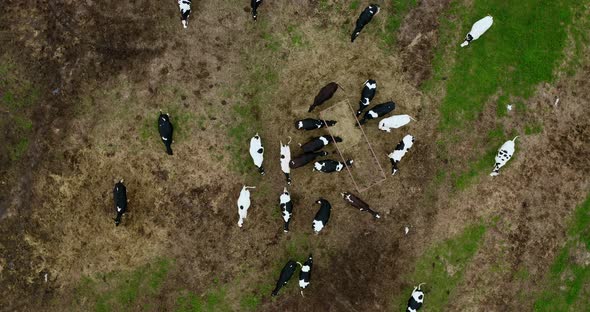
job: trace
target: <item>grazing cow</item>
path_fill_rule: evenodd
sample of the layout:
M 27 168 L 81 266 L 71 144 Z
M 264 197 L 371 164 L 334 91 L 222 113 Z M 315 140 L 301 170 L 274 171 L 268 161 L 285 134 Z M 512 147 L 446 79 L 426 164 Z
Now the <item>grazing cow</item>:
M 258 20 L 257 19 L 257 11 L 258 7 L 262 4 L 262 0 L 251 0 L 251 7 L 252 9 L 251 13 L 254 21 Z
M 173 126 L 171 122 L 170 123 L 170 118 L 169 114 L 163 114 L 161 110 L 158 120 L 158 127 L 162 142 L 163 142 L 166 148 L 167 155 L 173 155 L 173 152 L 171 148 L 171 144 L 173 143 Z
M 470 31 L 467 35 L 464 42 L 461 45 L 461 47 L 464 47 L 468 45 L 472 41 L 477 39 L 482 35 L 492 26 L 493 22 L 493 17 L 489 15 L 474 23 Z
M 319 136 L 321 137 L 316 137 L 311 140 L 308 142 L 300 146 L 305 153 L 308 153 L 317 151 L 321 149 L 325 146 L 331 143 L 338 142 L 338 143 L 343 141 L 340 137 L 324 136 Z
M 327 156 L 328 154 L 327 152 L 323 151 L 318 151 L 320 152 L 306 153 L 302 154 L 292 159 L 289 163 L 289 167 L 292 169 L 298 168 L 303 166 L 311 162 L 316 158 L 319 156 Z
M 399 128 L 407 124 L 412 120 L 416 121 L 415 120 L 415 119 L 408 115 L 396 115 L 380 120 L 379 125 L 379 129 L 387 132 L 391 132 L 391 128 Z
M 374 218 L 379 219 L 380 215 L 376 212 L 371 209 L 368 204 L 356 196 L 348 192 L 344 192 L 346 193 L 341 193 L 342 196 L 346 202 L 347 202 L 354 207 L 360 210 L 361 211 L 366 211 L 373 215 Z
M 336 121 L 330 120 L 319 120 L 310 118 L 306 118 L 306 119 L 296 121 L 295 123 L 295 127 L 300 130 L 302 129 L 305 130 L 313 130 L 321 128 L 326 127 L 334 126 L 336 123 Z
M 280 161 L 281 169 L 285 175 L 287 182 L 288 186 L 289 185 L 291 184 L 290 171 L 289 163 L 291 160 L 291 156 L 290 149 L 289 145 L 291 141 L 291 139 L 289 136 L 289 142 L 285 145 L 282 144 L 282 141 L 280 141 Z
M 368 120 L 375 119 L 383 116 L 389 113 L 395 109 L 395 104 L 393 101 L 389 101 L 375 106 L 364 114 L 362 119 L 359 121 L 361 125 L 365 124 Z
M 251 203 L 250 200 L 250 193 L 249 189 L 252 189 L 257 187 L 246 186 L 244 185 L 240 192 L 240 194 L 237 202 L 238 208 L 239 219 L 238 222 L 238 226 L 241 227 L 243 226 L 244 219 L 248 218 L 247 217 L 247 213 Z
M 329 220 L 331 212 L 331 205 L 327 200 L 320 198 L 316 203 L 320 204 L 320 208 L 316 214 L 313 221 L 312 225 L 314 233 L 317 234 L 326 226 Z
M 311 254 L 310 254 L 305 262 L 301 266 L 301 268 L 299 276 L 299 285 L 301 294 L 303 297 L 303 290 L 307 288 L 309 286 L 311 277 L 311 272 L 313 265 L 313 258 Z
M 363 28 L 372 20 L 373 16 L 374 16 L 379 13 L 380 9 L 378 5 L 374 4 L 372 4 L 363 10 L 356 22 L 356 26 L 352 33 L 351 38 L 351 42 L 355 42 L 354 41 L 358 36 Z
M 329 160 L 322 160 L 314 163 L 314 166 L 313 171 L 319 171 L 325 173 L 339 172 L 345 167 L 351 167 L 353 163 L 353 160 L 349 160 L 343 163 L 338 161 L 327 159 Z
M 191 0 L 178 0 L 178 3 L 181 14 L 181 20 L 182 24 L 185 29 L 188 27 L 188 19 L 191 12 Z
M 357 117 L 361 115 L 362 111 L 368 107 L 370 103 L 370 102 L 374 97 L 376 93 L 376 91 L 377 85 L 375 80 L 370 79 L 366 81 L 365 80 L 364 86 L 361 93 L 361 98 L 359 102 L 359 108 L 356 113 Z
M 392 166 L 392 175 L 394 175 L 398 170 L 398 164 L 401 159 L 407 152 L 412 146 L 414 141 L 414 137 L 410 135 L 407 135 L 403 137 L 402 141 L 399 142 L 392 153 L 388 154 L 388 156 L 390 159 Z
M 264 176 L 265 172 L 263 166 L 262 167 L 263 159 L 264 148 L 262 145 L 260 136 L 259 136 L 257 132 L 254 137 L 251 138 L 249 152 L 252 158 L 254 163 L 259 169 L 260 174 Z
M 499 169 L 505 165 L 509 161 L 513 155 L 515 150 L 515 140 L 519 137 L 517 136 L 512 140 L 506 141 L 500 148 L 495 158 L 495 165 L 493 170 L 490 176 L 495 176 L 499 175 Z
M 340 85 L 335 82 L 331 82 L 327 84 L 327 85 L 320 89 L 319 93 L 315 96 L 313 104 L 310 107 L 308 111 L 308 112 L 312 112 L 314 108 L 321 105 L 325 102 L 332 98 L 332 97 L 339 87 L 342 88 Z
M 289 227 L 291 216 L 292 218 L 293 207 L 290 196 L 289 192 L 288 192 L 286 187 L 285 187 L 283 192 L 280 196 L 280 207 L 282 214 L 282 215 L 284 222 L 284 231 L 285 233 L 289 232 Z
M 284 286 L 285 286 L 295 272 L 298 263 L 292 260 L 289 260 L 285 265 L 282 270 L 281 272 L 278 280 L 276 286 L 271 295 L 274 296 L 278 295 L 279 290 Z
M 115 209 L 117 214 L 114 220 L 117 227 L 120 224 L 122 215 L 126 213 L 127 209 L 127 205 L 128 201 L 126 192 L 126 188 L 124 184 L 124 180 L 122 179 L 116 183 L 113 191 L 113 195 L 115 204 Z
M 424 294 L 422 290 L 420 289 L 422 284 L 420 284 L 416 287 L 415 287 L 408 301 L 406 312 L 417 312 L 421 307 L 423 303 L 424 298 Z

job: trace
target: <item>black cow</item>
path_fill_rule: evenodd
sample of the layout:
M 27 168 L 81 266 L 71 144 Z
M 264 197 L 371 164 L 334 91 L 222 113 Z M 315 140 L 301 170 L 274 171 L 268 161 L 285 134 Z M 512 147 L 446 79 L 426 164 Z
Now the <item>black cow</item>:
M 338 161 L 327 159 L 329 160 L 322 160 L 314 163 L 314 166 L 313 171 L 319 171 L 325 173 L 339 172 L 345 168 L 346 167 L 351 167 L 353 163 L 353 160 L 349 160 L 343 163 Z
M 342 196 L 346 202 L 347 202 L 354 207 L 360 210 L 361 211 L 366 211 L 372 214 L 374 218 L 379 219 L 380 215 L 376 212 L 371 209 L 368 204 L 356 196 L 348 192 L 344 192 L 346 193 L 341 193 Z
M 292 169 L 298 168 L 303 166 L 311 162 L 316 158 L 319 156 L 326 156 L 329 154 L 328 153 L 324 151 L 319 151 L 321 152 L 305 153 L 291 159 L 289 163 L 289 167 Z
M 331 205 L 327 200 L 320 198 L 316 203 L 320 204 L 320 208 L 316 214 L 313 221 L 312 226 L 315 234 L 318 234 L 327 224 L 329 220 L 331 212 Z
M 251 13 L 254 20 L 255 22 L 257 19 L 257 8 L 262 4 L 262 0 L 251 0 L 251 5 L 252 11 Z
M 171 122 L 170 123 L 170 118 L 169 114 L 163 114 L 161 110 L 158 120 L 158 127 L 162 142 L 164 143 L 168 155 L 173 155 L 173 152 L 171 148 L 171 145 L 173 141 L 173 126 Z
M 375 119 L 383 116 L 389 113 L 395 109 L 395 104 L 393 101 L 389 101 L 375 106 L 364 114 L 363 118 L 359 121 L 361 125 L 365 124 L 368 120 Z
M 364 84 L 364 86 L 361 93 L 361 98 L 359 102 L 359 108 L 356 113 L 357 117 L 361 115 L 362 111 L 368 107 L 370 103 L 370 102 L 374 97 L 376 93 L 376 91 L 377 85 L 375 80 L 369 79 Z
M 424 293 L 420 289 L 420 288 L 422 284 L 421 284 L 414 288 L 412 292 L 411 297 L 409 298 L 407 307 L 406 312 L 414 312 L 418 311 L 421 307 L 423 303 L 424 297 Z
M 115 209 L 117 214 L 114 220 L 117 227 L 120 224 L 122 216 L 127 210 L 127 204 L 128 202 L 125 185 L 123 184 L 124 180 L 122 179 L 116 183 L 113 191 L 113 195 L 115 204 Z
M 330 83 L 323 87 L 316 96 L 313 103 L 310 107 L 308 111 L 308 112 L 312 112 L 314 108 L 321 105 L 325 102 L 332 98 L 332 97 L 337 90 L 339 86 L 336 82 L 330 82 Z
M 311 254 L 310 254 L 307 259 L 301 267 L 300 273 L 299 276 L 299 284 L 301 292 L 302 297 L 303 295 L 303 290 L 309 286 L 311 277 L 311 272 L 313 265 L 313 258 Z
M 343 141 L 340 137 L 324 136 L 319 136 L 321 137 L 316 137 L 314 138 L 308 142 L 302 145 L 300 145 L 302 149 L 305 153 L 308 153 L 320 150 L 321 149 L 325 146 L 331 143 L 338 142 L 338 143 Z
M 372 4 L 363 10 L 356 22 L 356 26 L 352 33 L 351 38 L 351 42 L 355 42 L 354 41 L 360 33 L 363 28 L 371 21 L 374 15 L 378 14 L 380 10 L 379 6 L 375 4 Z
M 291 217 L 292 219 L 293 207 L 289 192 L 288 192 L 286 187 L 285 187 L 283 192 L 280 196 L 280 208 L 281 210 L 284 223 L 284 233 L 289 232 L 289 227 L 290 221 Z
M 298 263 L 292 260 L 289 260 L 283 268 L 280 274 L 279 280 L 278 280 L 275 288 L 272 293 L 272 297 L 278 295 L 279 290 L 284 286 L 285 286 L 295 272 Z
M 330 120 L 319 120 L 310 118 L 306 118 L 306 119 L 296 121 L 295 123 L 295 127 L 300 130 L 313 130 L 321 128 L 328 126 L 328 127 L 336 125 L 336 121 Z
M 188 28 L 188 19 L 190 15 L 191 11 L 191 0 L 178 0 L 178 3 L 181 14 L 181 21 L 184 28 Z

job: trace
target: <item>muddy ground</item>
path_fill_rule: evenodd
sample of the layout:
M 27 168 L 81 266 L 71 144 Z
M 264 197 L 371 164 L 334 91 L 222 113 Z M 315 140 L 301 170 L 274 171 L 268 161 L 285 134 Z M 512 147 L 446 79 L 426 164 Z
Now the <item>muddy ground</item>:
M 539 285 L 522 285 L 512 277 L 523 266 L 528 268 L 534 281 L 539 283 L 563 241 L 567 218 L 589 189 L 590 153 L 588 61 L 574 77 L 559 75 L 556 83 L 540 87 L 529 103 L 528 117 L 543 121 L 544 127 L 541 134 L 520 137 L 519 154 L 497 180 L 484 175 L 473 187 L 461 192 L 453 191 L 450 181 L 435 183 L 436 172 L 449 164 L 451 172 L 461 161 L 448 162 L 448 157 L 468 160 L 468 146 L 460 143 L 449 154 L 441 155 L 436 148 L 439 98 L 423 93 L 418 87 L 430 77 L 432 54 L 437 38 L 438 17 L 449 1 L 423 1 L 408 14 L 400 30 L 398 48 L 384 49 L 373 32 L 362 33 L 351 49 L 348 31 L 356 16 L 332 0 L 333 10 L 323 10 L 319 1 L 268 2 L 261 7 L 257 24 L 250 20 L 247 0 L 194 2 L 189 29 L 182 30 L 175 3 L 155 3 L 44 1 L 28 4 L 9 0 L 0 20 L 10 36 L 2 56 L 15 62 L 21 75 L 39 87 L 40 103 L 27 112 L 34 123 L 28 151 L 20 160 L 2 163 L 0 250 L 0 294 L 3 310 L 89 308 L 77 300 L 75 290 L 81 278 L 101 272 L 132 269 L 162 256 L 176 261 L 160 296 L 151 300 L 157 310 L 172 309 L 180 287 L 200 294 L 212 287 L 212 280 L 234 285 L 228 295 L 233 310 L 239 310 L 237 298 L 262 283 L 275 282 L 271 273 L 289 257 L 284 247 L 293 242 L 301 253 L 313 252 L 315 259 L 313 286 L 303 299 L 293 288 L 274 301 L 265 295 L 260 311 L 389 311 L 392 297 L 409 290 L 419 282 L 401 279 L 416 258 L 434 241 L 452 236 L 477 220 L 499 219 L 489 231 L 450 304 L 450 310 L 508 311 L 533 304 L 514 295 L 524 287 L 533 288 Z M 396 112 L 414 116 L 419 121 L 390 134 L 378 130 L 376 121 L 364 128 L 379 160 L 389 173 L 387 154 L 407 132 L 417 137 L 415 146 L 402 161 L 399 173 L 361 195 L 384 215 L 379 222 L 343 204 L 338 193 L 354 189 L 347 174 L 319 175 L 306 168 L 292 172 L 295 215 L 289 234 L 284 234 L 277 210 L 284 179 L 279 166 L 279 142 L 293 136 L 292 150 L 315 134 L 296 132 L 292 125 L 294 119 L 319 116 L 306 111 L 318 88 L 333 80 L 344 86 L 325 107 L 346 99 L 356 106 L 362 83 L 371 76 L 380 84 L 375 102 L 397 101 Z M 248 142 L 234 142 L 229 130 L 243 120 L 233 108 L 258 102 L 248 129 L 258 130 L 266 147 L 266 177 L 258 176 L 253 165 L 242 175 L 232 165 L 234 145 Z M 159 108 L 169 111 L 178 123 L 174 157 L 166 155 L 154 127 Z M 112 189 L 115 179 L 125 178 L 131 208 L 120 227 L 113 226 Z M 317 237 L 310 232 L 318 196 L 330 200 L 335 208 L 329 226 Z M 243 229 L 238 228 L 235 202 L 242 184 L 259 186 L 252 193 L 253 204 Z M 477 123 L 492 125 L 495 106 L 491 105 Z M 528 120 L 514 119 L 507 129 L 516 129 Z M 507 264 L 505 270 L 492 270 L 497 260 Z M 559 107 L 550 106 L 556 93 L 562 98 Z M 411 235 L 403 236 L 403 226 L 411 226 Z M 425 16 L 418 24 L 414 16 Z M 331 146 L 331 157 L 338 157 Z M 59 95 L 50 91 L 60 87 Z

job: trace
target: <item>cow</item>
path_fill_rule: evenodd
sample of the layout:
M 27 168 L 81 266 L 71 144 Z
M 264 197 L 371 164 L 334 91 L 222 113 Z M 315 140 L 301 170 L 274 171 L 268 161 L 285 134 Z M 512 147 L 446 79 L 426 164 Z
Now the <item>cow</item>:
M 128 201 L 126 192 L 126 188 L 124 184 L 124 180 L 122 179 L 116 183 L 113 192 L 114 201 L 115 205 L 116 217 L 114 220 L 117 227 L 121 222 L 122 215 L 126 213 Z
M 292 159 L 289 163 L 289 167 L 292 169 L 298 168 L 303 166 L 313 161 L 319 156 L 327 156 L 328 154 L 327 152 L 323 151 L 318 151 L 320 152 L 306 153 L 302 154 Z
M 319 120 L 310 118 L 306 118 L 306 119 L 299 120 L 295 122 L 295 125 L 296 129 L 301 130 L 312 130 L 319 129 L 321 128 L 334 126 L 337 122 L 338 121 L 328 120 Z
M 417 312 L 421 307 L 423 303 L 424 298 L 424 294 L 422 290 L 420 289 L 423 284 L 423 282 L 413 289 L 412 293 L 408 301 L 406 312 Z
M 251 7 L 252 9 L 251 13 L 254 21 L 257 21 L 257 11 L 258 7 L 262 4 L 262 0 L 251 0 Z
M 319 136 L 321 137 L 317 137 L 313 138 L 308 142 L 302 145 L 300 144 L 301 149 L 306 153 L 309 153 L 317 151 L 321 149 L 331 143 L 337 142 L 338 143 L 343 141 L 340 137 L 326 136 Z
M 492 26 L 493 22 L 493 17 L 489 15 L 479 20 L 475 23 L 473 25 L 470 31 L 466 36 L 465 40 L 461 45 L 461 47 L 464 47 L 468 45 L 471 41 L 476 40 L 482 35 Z
M 253 189 L 257 187 L 253 186 L 248 186 L 244 185 L 240 192 L 240 194 L 237 202 L 238 208 L 238 213 L 239 215 L 238 226 L 242 228 L 244 220 L 247 218 L 247 213 L 251 203 L 250 200 L 250 193 L 249 189 Z
M 517 136 L 512 140 L 506 141 L 500 148 L 495 158 L 495 164 L 493 170 L 489 176 L 495 176 L 499 175 L 499 171 L 501 167 L 502 167 L 510 160 L 514 153 L 515 149 L 515 140 L 519 137 Z
M 320 89 L 320 90 L 314 99 L 313 103 L 310 107 L 308 111 L 308 112 L 312 112 L 314 108 L 321 105 L 325 102 L 332 98 L 332 97 L 339 87 L 342 89 L 342 88 L 338 83 L 334 82 L 331 82 L 327 84 L 327 85 Z
M 414 137 L 410 135 L 407 135 L 403 137 L 402 141 L 399 142 L 392 153 L 388 154 L 388 156 L 390 159 L 392 166 L 392 175 L 396 175 L 395 174 L 398 170 L 398 164 L 401 159 L 413 145 L 414 139 Z
M 373 16 L 374 16 L 379 13 L 380 9 L 380 7 L 379 6 L 375 4 L 371 4 L 363 10 L 356 22 L 356 26 L 352 33 L 351 38 L 351 42 L 355 42 L 354 41 L 358 36 L 363 28 L 372 20 Z
M 291 160 L 291 156 L 290 149 L 289 145 L 291 141 L 291 139 L 289 136 L 289 142 L 285 145 L 284 146 L 281 140 L 280 143 L 280 161 L 281 169 L 285 175 L 288 186 L 289 185 L 291 184 L 290 171 L 289 163 Z
M 160 137 L 166 148 L 167 155 L 173 155 L 173 152 L 171 148 L 171 144 L 173 143 L 173 126 L 170 120 L 170 114 L 163 114 L 161 110 L 158 120 L 158 126 Z
M 368 107 L 370 103 L 370 102 L 374 97 L 376 93 L 376 91 L 377 85 L 375 80 L 370 79 L 366 81 L 365 80 L 364 86 L 361 93 L 361 98 L 359 102 L 359 108 L 356 113 L 357 117 L 361 115 L 362 111 Z
M 301 268 L 299 276 L 299 282 L 300 292 L 303 297 L 303 290 L 307 288 L 309 286 L 311 277 L 311 272 L 313 265 L 313 259 L 312 254 L 310 254 L 307 259 L 302 265 L 300 264 Z
M 391 132 L 391 128 L 399 128 L 407 124 L 412 120 L 416 121 L 415 120 L 414 118 L 408 115 L 404 114 L 405 115 L 396 115 L 382 119 L 379 123 L 379 129 L 387 132 Z
M 345 163 L 333 160 L 327 159 L 329 160 L 322 160 L 314 163 L 314 167 L 312 171 L 317 171 L 325 173 L 340 172 L 343 168 L 347 167 L 351 167 L 353 163 L 353 160 L 347 160 Z
M 320 204 L 320 208 L 316 214 L 312 223 L 314 234 L 319 234 L 319 233 L 327 224 L 329 220 L 331 212 L 331 205 L 327 200 L 320 198 L 316 203 Z
M 258 167 L 261 175 L 264 175 L 265 173 L 263 166 L 262 167 L 263 159 L 264 147 L 262 146 L 261 139 L 258 133 L 256 133 L 254 137 L 251 138 L 249 152 L 251 156 L 256 167 Z
M 178 0 L 178 3 L 181 15 L 181 20 L 182 24 L 185 29 L 188 27 L 188 19 L 191 12 L 191 0 Z
M 298 263 L 292 260 L 289 260 L 285 265 L 281 271 L 280 275 L 275 288 L 272 292 L 271 296 L 276 296 L 281 288 L 287 284 L 287 283 L 293 275 L 295 271 Z
M 370 213 L 375 219 L 379 219 L 380 215 L 376 212 L 371 209 L 368 204 L 356 196 L 348 192 L 344 192 L 346 193 L 341 193 L 341 195 L 345 201 L 354 207 L 360 210 L 361 211 L 366 211 Z
M 365 124 L 368 120 L 375 119 L 383 116 L 389 113 L 395 109 L 395 104 L 393 101 L 389 101 L 375 106 L 364 114 L 362 119 L 358 122 L 362 125 Z
M 284 231 L 285 233 L 289 232 L 289 227 L 291 216 L 292 218 L 293 207 L 290 196 L 289 192 L 288 192 L 286 187 L 285 186 L 283 193 L 281 193 L 280 198 L 280 207 L 282 215 L 284 222 Z

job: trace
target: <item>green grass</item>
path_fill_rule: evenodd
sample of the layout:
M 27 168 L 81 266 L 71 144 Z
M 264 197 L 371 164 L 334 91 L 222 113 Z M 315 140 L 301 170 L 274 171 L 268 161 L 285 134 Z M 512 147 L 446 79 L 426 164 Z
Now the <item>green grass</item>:
M 261 302 L 261 298 L 257 296 L 252 294 L 253 295 L 247 295 L 241 299 L 240 304 L 240 308 L 244 311 L 256 311 L 256 309 L 260 306 Z
M 532 124 L 526 125 L 524 131 L 526 135 L 532 135 L 541 133 L 543 131 L 543 127 L 542 123 L 534 123 Z
M 399 29 L 403 20 L 403 19 L 410 10 L 417 5 L 417 0 L 390 0 L 390 7 L 383 9 L 382 7 L 382 12 L 386 17 L 385 23 L 384 30 L 381 34 L 382 41 L 384 42 L 386 46 L 393 46 L 396 42 L 397 36 L 397 32 Z
M 178 142 L 188 138 L 192 129 L 198 124 L 198 120 L 192 112 L 185 111 L 180 108 L 180 102 L 179 104 L 161 108 L 163 112 L 170 114 L 170 119 L 174 127 L 174 132 L 173 136 L 174 142 Z M 159 111 L 158 111 L 144 118 L 142 125 L 139 128 L 139 136 L 144 141 L 162 142 L 159 135 L 158 123 Z
M 228 303 L 226 299 L 226 289 L 222 287 L 210 291 L 202 297 L 200 297 L 193 293 L 189 292 L 186 294 L 182 295 L 177 299 L 176 312 L 216 312 L 231 311 Z
M 424 308 L 426 308 L 430 311 L 443 311 L 449 299 L 453 294 L 455 288 L 462 280 L 465 269 L 477 251 L 486 231 L 486 227 L 480 224 L 467 227 L 461 234 L 456 237 L 444 241 L 437 244 L 428 250 L 417 260 L 413 271 L 406 273 L 405 280 L 412 284 L 412 288 L 407 288 L 407 291 L 395 298 L 393 302 L 393 311 L 404 311 L 413 287 L 421 283 L 426 283 L 422 288 L 425 292 Z
M 349 9 L 355 11 L 358 9 L 359 9 L 360 5 L 360 0 L 355 0 L 351 1 L 351 2 L 349 6 Z
M 590 193 L 584 202 L 576 208 L 568 229 L 568 241 L 559 253 L 555 261 L 550 268 L 545 289 L 538 297 L 534 305 L 534 311 L 588 311 L 590 308 L 590 266 L 575 261 L 573 257 L 574 253 L 590 253 Z

